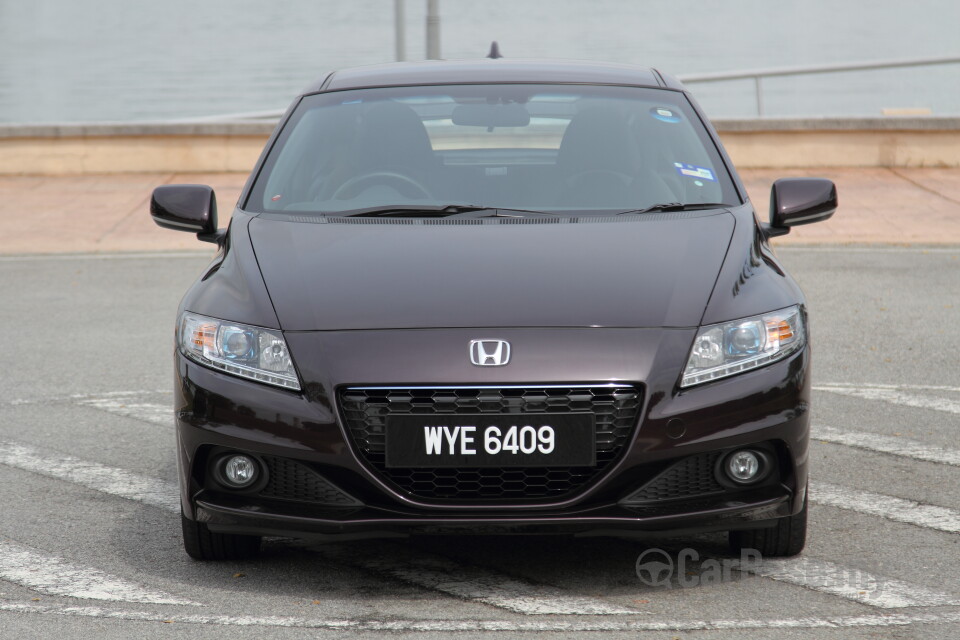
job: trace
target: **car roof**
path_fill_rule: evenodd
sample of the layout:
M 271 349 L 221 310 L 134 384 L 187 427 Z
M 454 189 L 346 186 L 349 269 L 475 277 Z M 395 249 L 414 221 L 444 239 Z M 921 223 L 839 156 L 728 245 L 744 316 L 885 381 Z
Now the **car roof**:
M 502 59 L 477 59 L 446 61 L 433 60 L 417 62 L 393 63 L 348 68 L 328 75 L 304 91 L 305 94 L 348 89 L 391 86 L 478 83 L 566 83 L 624 85 L 682 90 L 682 85 L 674 78 L 655 69 L 631 65 L 589 61 Z

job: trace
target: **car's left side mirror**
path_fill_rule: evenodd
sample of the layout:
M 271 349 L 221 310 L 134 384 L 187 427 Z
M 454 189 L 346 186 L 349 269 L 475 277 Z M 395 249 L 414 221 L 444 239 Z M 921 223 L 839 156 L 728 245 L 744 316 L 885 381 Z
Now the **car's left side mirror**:
M 177 185 L 164 185 L 156 188 L 151 196 L 150 212 L 155 223 L 165 228 L 196 233 L 200 240 L 219 243 L 222 235 L 217 229 L 217 208 L 214 190 L 210 186 L 193 184 L 181 184 Z
M 778 236 L 788 234 L 791 227 L 825 220 L 831 217 L 838 207 L 838 198 L 835 184 L 830 180 L 818 178 L 786 178 L 775 181 L 771 190 L 770 209 L 770 223 L 764 227 L 768 236 Z

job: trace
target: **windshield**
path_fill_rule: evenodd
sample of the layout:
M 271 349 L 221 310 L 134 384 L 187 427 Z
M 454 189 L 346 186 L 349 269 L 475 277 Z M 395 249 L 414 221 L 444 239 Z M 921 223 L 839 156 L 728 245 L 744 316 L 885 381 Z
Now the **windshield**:
M 269 154 L 245 206 L 252 211 L 337 213 L 393 206 L 409 209 L 469 205 L 487 208 L 555 212 L 602 212 L 640 210 L 659 204 L 740 203 L 717 150 L 682 92 L 655 89 L 581 85 L 499 85 L 393 87 L 333 92 L 307 96 L 301 101 Z

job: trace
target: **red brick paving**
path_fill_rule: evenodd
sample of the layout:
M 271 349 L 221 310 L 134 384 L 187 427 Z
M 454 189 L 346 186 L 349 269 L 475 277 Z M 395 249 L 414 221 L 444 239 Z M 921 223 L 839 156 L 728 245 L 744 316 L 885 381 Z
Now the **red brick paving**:
M 769 190 L 774 180 L 780 177 L 811 176 L 833 179 L 837 186 L 840 206 L 836 214 L 828 221 L 795 228 L 789 235 L 776 239 L 777 244 L 828 244 L 845 243 L 868 244 L 960 244 L 960 169 L 840 168 L 821 170 L 745 170 L 740 173 L 762 220 L 768 217 Z
M 200 243 L 190 234 L 156 228 L 148 214 L 149 195 L 156 185 L 183 182 L 211 184 L 217 192 L 222 227 L 228 221 L 230 212 L 245 181 L 246 173 L 214 174 L 126 174 L 72 177 L 0 177 L 0 254 L 27 254 L 202 250 L 211 246 Z M 901 244 L 960 245 L 960 169 L 846 168 L 819 170 L 742 170 L 741 175 L 762 219 L 767 217 L 770 185 L 779 177 L 818 176 L 835 180 L 840 200 L 840 210 L 829 221 L 796 228 L 788 235 L 774 240 L 778 244 Z

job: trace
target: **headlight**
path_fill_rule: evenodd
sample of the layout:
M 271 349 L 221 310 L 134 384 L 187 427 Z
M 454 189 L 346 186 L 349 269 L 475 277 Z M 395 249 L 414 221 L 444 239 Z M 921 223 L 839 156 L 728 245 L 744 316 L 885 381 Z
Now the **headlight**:
M 768 314 L 721 324 L 705 326 L 699 330 L 690 353 L 680 386 L 687 387 L 757 368 L 781 359 L 801 348 L 806 340 L 800 307 L 794 306 L 789 308 Z
M 300 390 L 300 385 L 285 340 L 279 331 L 224 321 L 184 312 L 179 325 L 178 345 L 185 356 L 201 364 L 249 379 L 294 390 Z

